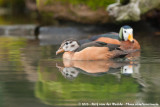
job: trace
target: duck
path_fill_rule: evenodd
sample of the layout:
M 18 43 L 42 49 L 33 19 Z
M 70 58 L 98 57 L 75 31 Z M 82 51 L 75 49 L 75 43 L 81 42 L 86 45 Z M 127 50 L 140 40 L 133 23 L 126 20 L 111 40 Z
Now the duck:
M 103 34 L 94 36 L 88 39 L 80 40 L 80 44 L 81 42 L 82 44 L 87 42 L 90 41 L 90 42 L 93 41 L 98 41 L 107 43 L 120 45 L 120 48 L 123 50 L 140 50 L 141 46 L 140 48 L 140 45 L 137 40 L 133 38 L 133 28 L 127 25 L 125 25 L 121 27 L 119 33 L 119 34 L 114 32 Z
M 74 60 L 108 60 L 113 58 L 122 57 L 126 56 L 129 52 L 121 50 L 119 47 L 120 47 L 120 45 L 114 44 L 105 43 L 100 41 L 94 41 L 82 44 L 81 46 L 78 41 L 73 39 L 66 39 L 68 40 L 64 40 L 57 51 L 56 50 L 56 55 L 60 54 L 58 53 L 63 53 L 64 51 L 63 58 L 63 59 Z

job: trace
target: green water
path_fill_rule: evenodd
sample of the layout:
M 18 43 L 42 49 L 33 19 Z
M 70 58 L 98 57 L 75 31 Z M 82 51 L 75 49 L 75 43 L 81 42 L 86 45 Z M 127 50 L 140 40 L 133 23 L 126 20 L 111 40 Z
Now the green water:
M 87 71 L 81 67 L 82 64 L 77 63 L 77 66 L 81 66 L 80 68 L 72 66 L 68 67 L 64 67 L 61 55 L 55 57 L 55 52 L 59 47 L 56 45 L 51 45 L 41 46 L 39 40 L 30 40 L 25 38 L 13 37 L 7 37 L 1 36 L 0 39 L 0 107 L 39 107 L 62 106 L 76 106 L 96 104 L 100 104 L 121 103 L 126 105 L 126 103 L 135 104 L 160 104 L 160 84 L 159 86 L 160 78 L 160 44 L 159 46 L 160 37 L 153 34 L 147 33 L 137 33 L 135 38 L 140 42 L 142 48 L 140 58 L 135 61 L 131 62 L 117 62 L 113 61 L 109 62 L 85 62 L 85 66 L 87 66 Z M 103 69 L 98 68 L 98 65 L 102 66 Z M 94 70 L 100 71 L 102 72 L 93 72 Z M 94 65 L 95 68 L 91 69 Z

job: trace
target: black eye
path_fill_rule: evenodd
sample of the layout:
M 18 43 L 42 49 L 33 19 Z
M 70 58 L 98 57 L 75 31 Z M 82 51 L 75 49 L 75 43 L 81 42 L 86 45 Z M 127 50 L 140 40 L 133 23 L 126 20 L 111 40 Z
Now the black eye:
M 67 45 L 68 45 L 68 43 L 64 43 Z
M 123 32 L 126 33 L 126 31 Z

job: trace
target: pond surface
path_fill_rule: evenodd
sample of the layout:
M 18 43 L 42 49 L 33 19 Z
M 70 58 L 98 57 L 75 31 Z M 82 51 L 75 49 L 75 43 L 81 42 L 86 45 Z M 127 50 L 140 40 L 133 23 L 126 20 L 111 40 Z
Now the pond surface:
M 42 31 L 40 35 L 40 40 L 36 40 L 19 37 L 11 37 L 1 36 L 0 39 L 0 107 L 39 107 L 62 106 L 81 106 L 88 105 L 93 106 L 97 104 L 97 103 L 102 105 L 106 104 L 110 105 L 112 102 L 112 105 L 120 103 L 124 105 L 135 104 L 149 104 L 149 107 L 153 104 L 157 105 L 160 104 L 160 43 L 160 36 L 156 36 L 148 27 L 140 30 L 139 30 L 138 26 L 134 31 L 134 36 L 140 43 L 142 48 L 140 57 L 134 61 L 122 61 L 120 60 L 102 61 L 70 62 L 61 60 L 61 55 L 55 57 L 55 51 L 57 50 L 60 43 L 70 33 L 62 33 L 61 30 L 50 37 L 49 35 L 43 36 L 45 35 L 44 31 L 48 28 L 42 28 Z M 68 29 L 72 31 L 71 34 L 81 35 L 82 38 L 88 37 L 91 35 L 100 34 L 99 31 L 88 32 L 73 28 L 63 28 L 62 31 L 68 32 Z M 53 39 L 53 41 L 59 41 L 47 43 L 47 36 Z M 117 29 L 110 31 L 118 31 Z M 57 34 L 59 34 L 59 38 L 58 39 Z M 60 27 L 55 29 L 61 29 Z M 74 66 L 71 65 L 74 63 Z

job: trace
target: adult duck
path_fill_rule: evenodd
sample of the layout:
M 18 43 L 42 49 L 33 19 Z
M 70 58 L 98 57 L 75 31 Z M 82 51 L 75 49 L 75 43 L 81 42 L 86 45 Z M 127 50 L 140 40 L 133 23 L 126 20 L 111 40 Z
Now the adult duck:
M 120 48 L 123 50 L 136 50 L 134 49 L 139 50 L 140 48 L 140 46 L 137 40 L 133 38 L 133 30 L 130 26 L 126 25 L 124 27 L 123 25 L 120 29 L 119 34 L 117 33 L 113 33 L 113 32 L 100 35 L 91 37 L 90 39 L 80 40 L 80 44 L 81 43 L 83 44 L 84 42 L 95 41 L 99 41 L 107 43 L 120 45 Z
M 56 54 L 58 54 L 64 52 L 63 57 L 64 59 L 75 60 L 107 60 L 113 58 L 119 57 L 123 57 L 127 55 L 129 53 L 125 51 L 124 51 L 119 48 L 121 46 L 114 44 L 110 44 L 102 42 L 96 41 L 91 42 L 82 44 L 81 46 L 78 42 L 79 41 L 77 41 L 73 39 L 69 39 L 64 41 L 63 41 L 60 47 L 57 51 Z

